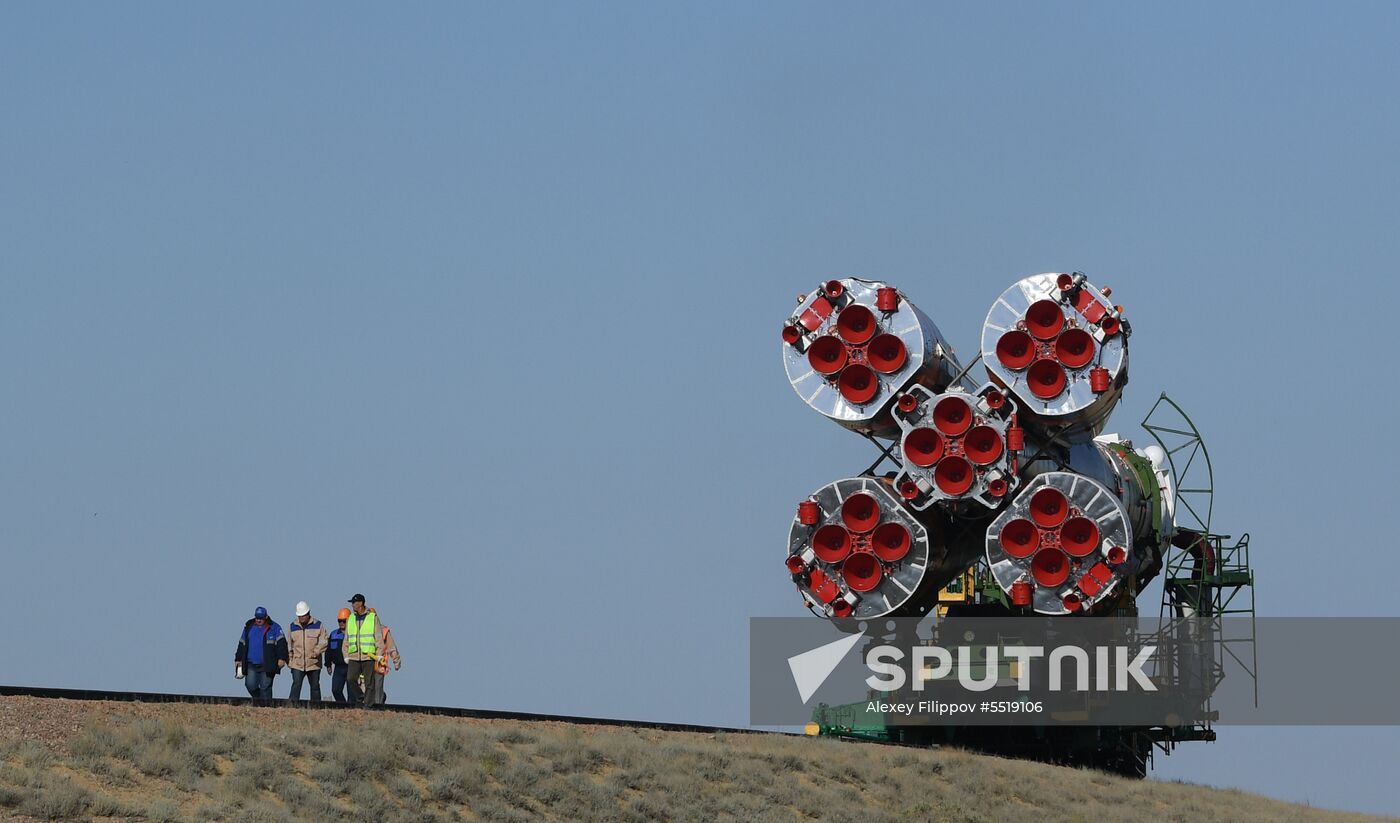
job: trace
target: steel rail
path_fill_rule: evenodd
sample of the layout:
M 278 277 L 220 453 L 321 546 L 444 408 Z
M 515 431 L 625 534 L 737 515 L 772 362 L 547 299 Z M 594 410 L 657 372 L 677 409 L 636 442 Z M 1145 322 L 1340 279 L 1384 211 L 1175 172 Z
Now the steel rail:
M 401 704 L 386 704 L 370 708 L 366 711 L 475 719 L 550 722 L 713 734 L 791 734 L 784 732 L 756 729 L 670 722 L 623 719 L 499 710 Z M 323 710 L 345 710 L 353 707 L 330 701 L 314 702 L 275 698 L 267 700 L 232 696 L 110 691 L 0 685 L 0 697 L 20 696 L 53 699 L 160 704 L 199 704 Z

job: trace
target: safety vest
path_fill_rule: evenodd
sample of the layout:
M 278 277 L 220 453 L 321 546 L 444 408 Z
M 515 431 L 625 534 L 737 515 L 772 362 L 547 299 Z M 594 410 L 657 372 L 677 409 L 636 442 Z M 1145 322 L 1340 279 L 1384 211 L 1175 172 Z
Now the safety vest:
M 344 644 L 344 653 L 348 655 L 364 653 L 373 656 L 376 651 L 376 616 L 374 612 L 368 612 L 361 618 L 357 618 L 353 613 L 347 622 Z

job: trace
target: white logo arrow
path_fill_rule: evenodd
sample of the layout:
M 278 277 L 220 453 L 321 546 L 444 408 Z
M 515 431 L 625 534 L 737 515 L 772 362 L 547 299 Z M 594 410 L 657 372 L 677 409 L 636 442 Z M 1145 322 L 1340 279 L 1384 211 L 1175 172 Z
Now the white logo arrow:
M 788 663 L 795 683 L 802 701 L 805 704 L 830 675 L 853 646 L 863 638 L 863 633 L 856 633 L 789 658 Z

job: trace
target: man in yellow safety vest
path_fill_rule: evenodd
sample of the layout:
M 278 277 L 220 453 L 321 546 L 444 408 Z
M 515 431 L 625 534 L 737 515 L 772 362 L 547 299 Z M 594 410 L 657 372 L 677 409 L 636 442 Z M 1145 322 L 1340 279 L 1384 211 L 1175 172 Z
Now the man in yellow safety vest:
M 376 660 L 386 654 L 392 658 L 395 670 L 401 665 L 397 648 L 375 612 L 366 608 L 364 594 L 357 593 L 349 601 L 352 612 L 346 622 L 343 649 L 349 688 L 349 705 L 367 708 L 376 705 L 377 685 Z

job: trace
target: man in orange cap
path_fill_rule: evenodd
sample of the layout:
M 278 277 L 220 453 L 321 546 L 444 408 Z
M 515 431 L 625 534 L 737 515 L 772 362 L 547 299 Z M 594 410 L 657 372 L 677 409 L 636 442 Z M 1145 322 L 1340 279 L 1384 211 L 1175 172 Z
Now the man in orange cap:
M 332 675 L 331 690 L 336 703 L 346 703 L 347 664 L 343 652 L 347 621 L 351 614 L 350 609 L 342 607 L 338 614 L 338 627 L 329 633 L 326 654 L 326 664 Z

